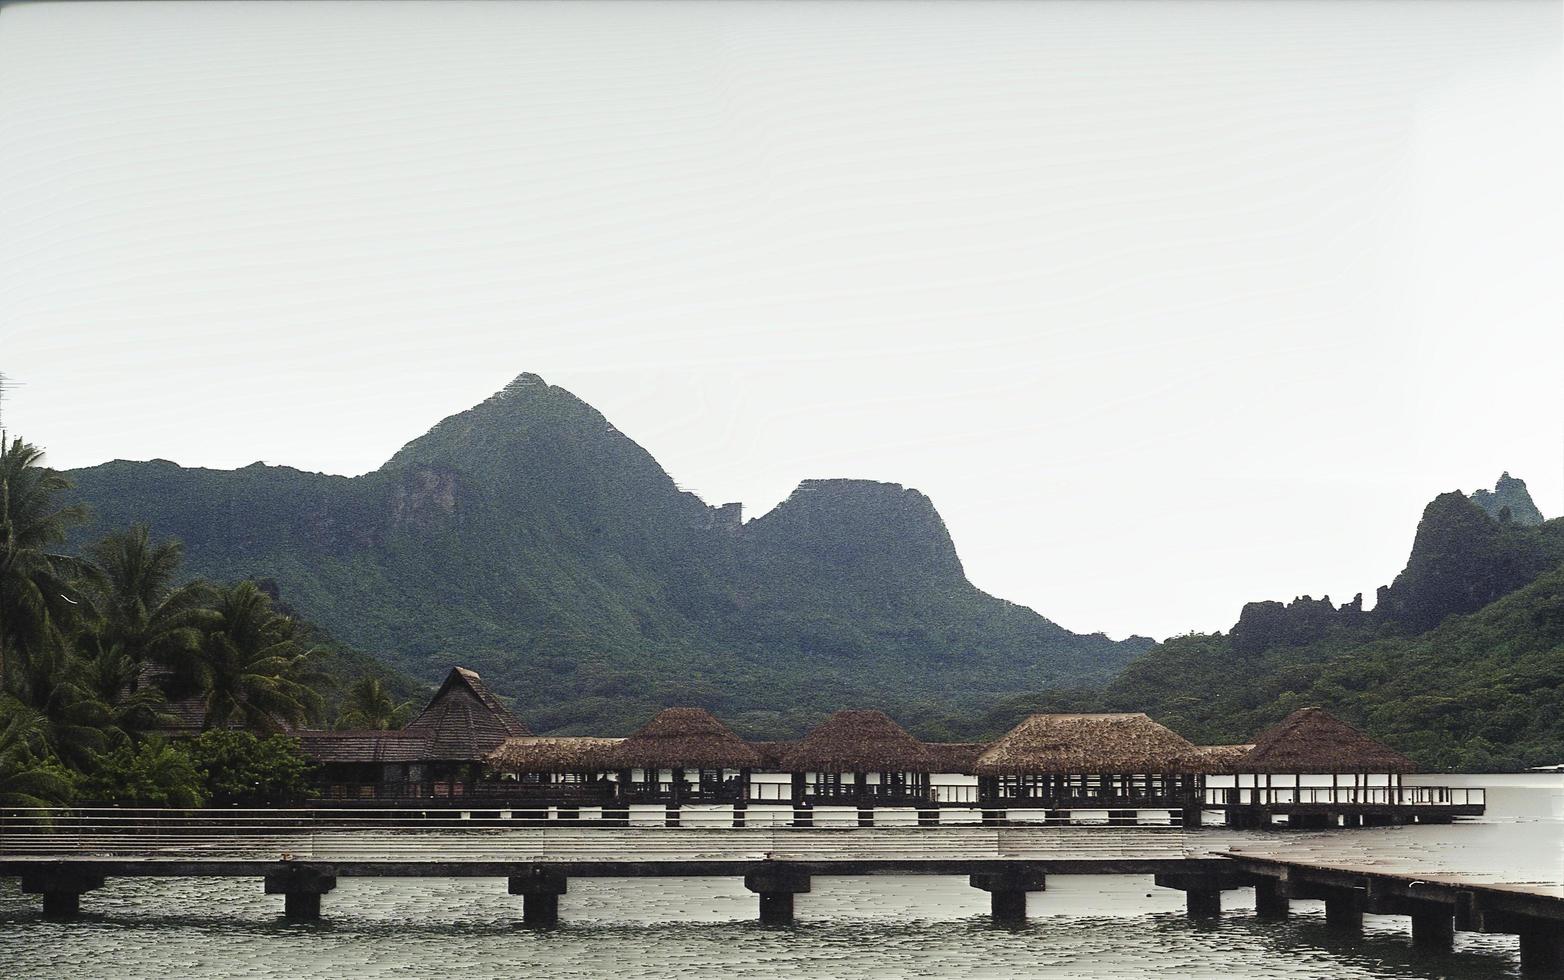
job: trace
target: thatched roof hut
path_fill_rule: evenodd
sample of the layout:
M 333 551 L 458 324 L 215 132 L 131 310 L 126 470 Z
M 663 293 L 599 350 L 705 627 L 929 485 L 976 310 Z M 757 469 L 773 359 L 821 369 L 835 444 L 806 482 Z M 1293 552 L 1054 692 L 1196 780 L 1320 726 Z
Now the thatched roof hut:
M 988 747 L 989 743 L 981 742 L 972 743 L 924 743 L 923 747 L 930 758 L 931 772 L 937 773 L 974 774 L 977 759 Z
M 1230 745 L 1218 745 L 1196 746 L 1192 761 L 1204 774 L 1230 774 L 1237 771 L 1236 766 L 1253 748 L 1253 744 L 1232 744 Z
M 708 711 L 698 708 L 669 708 L 659 713 L 646 725 L 611 751 L 611 761 L 614 768 L 744 769 L 759 767 L 760 757 L 753 747 L 743 741 Z
M 476 672 L 460 667 L 454 667 L 424 710 L 404 728 L 404 732 L 422 734 L 429 742 L 429 759 L 448 761 L 477 761 L 483 759 L 508 738 L 531 735 L 530 731 L 487 689 Z
M 1255 773 L 1400 773 L 1416 771 L 1417 766 L 1412 760 L 1316 706 L 1294 710 L 1283 721 L 1261 733 L 1250 752 L 1236 763 L 1236 771 Z
M 610 758 L 613 749 L 624 741 L 620 738 L 557 736 L 524 736 L 505 740 L 486 760 L 491 768 L 505 772 L 528 773 L 601 772 L 613 769 Z
M 981 775 L 1132 773 L 1186 773 L 1195 771 L 1191 764 L 1195 747 L 1185 739 L 1141 713 L 1116 714 L 1033 714 L 992 744 L 976 759 L 975 770 Z
M 923 745 L 881 711 L 869 709 L 850 709 L 839 711 L 809 732 L 782 760 L 784 768 L 791 772 L 930 772 L 931 760 Z

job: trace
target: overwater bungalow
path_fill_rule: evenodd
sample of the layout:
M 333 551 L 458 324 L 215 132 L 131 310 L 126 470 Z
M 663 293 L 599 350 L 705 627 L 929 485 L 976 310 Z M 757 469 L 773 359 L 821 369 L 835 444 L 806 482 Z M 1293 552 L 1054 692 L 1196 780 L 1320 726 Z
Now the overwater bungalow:
M 1212 767 L 1205 779 L 1205 803 L 1226 810 L 1229 822 L 1237 826 L 1264 825 L 1274 816 L 1286 816 L 1290 826 L 1304 826 L 1390 822 L 1407 817 L 1444 822 L 1458 815 L 1482 813 L 1481 793 L 1443 787 L 1404 786 L 1403 775 L 1416 772 L 1415 762 L 1317 706 L 1298 709 L 1260 735 L 1246 752 L 1221 760 L 1223 765 Z
M 609 761 L 618 775 L 619 799 L 626 802 L 661 802 L 672 805 L 684 802 L 740 802 L 747 798 L 751 774 L 761 763 L 760 755 L 707 710 L 696 708 L 668 708 L 609 752 Z
M 857 709 L 837 712 L 814 729 L 781 758 L 783 768 L 790 774 L 794 801 L 824 805 L 905 806 L 929 802 L 929 776 L 935 764 L 924 746 L 881 711 Z
M 477 673 L 462 667 L 453 668 L 423 711 L 401 731 L 297 731 L 305 755 L 318 764 L 317 781 L 322 797 L 329 800 L 397 800 L 460 799 L 470 796 L 482 778 L 486 757 L 508 738 L 531 735 L 525 726 L 488 690 Z
M 1182 810 L 1197 798 L 1198 768 L 1191 760 L 1197 750 L 1190 742 L 1141 713 L 1115 714 L 1033 714 L 984 750 L 973 764 L 979 778 L 979 796 L 985 806 L 1066 811 L 1076 809 L 1136 810 L 1142 808 Z

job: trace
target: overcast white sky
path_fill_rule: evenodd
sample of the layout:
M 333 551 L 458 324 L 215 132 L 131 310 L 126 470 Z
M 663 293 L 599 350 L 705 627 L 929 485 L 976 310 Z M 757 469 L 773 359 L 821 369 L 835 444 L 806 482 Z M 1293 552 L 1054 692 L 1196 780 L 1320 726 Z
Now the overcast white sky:
M 348 475 L 376 468 L 403 443 L 530 370 L 590 401 L 708 502 L 741 500 L 755 517 L 808 477 L 862 477 L 906 483 L 933 497 L 976 584 L 1079 630 L 1157 635 L 1228 627 L 1246 599 L 1370 593 L 1401 567 L 1423 504 L 1440 491 L 1490 485 L 1504 468 L 1526 479 L 1549 517 L 1564 511 L 1564 157 L 1558 2 L 1118 2 L 1013 4 L 35 4 L 0 10 L 0 370 L 20 380 L 4 419 L 63 466 L 158 457 L 219 468 L 265 461 Z

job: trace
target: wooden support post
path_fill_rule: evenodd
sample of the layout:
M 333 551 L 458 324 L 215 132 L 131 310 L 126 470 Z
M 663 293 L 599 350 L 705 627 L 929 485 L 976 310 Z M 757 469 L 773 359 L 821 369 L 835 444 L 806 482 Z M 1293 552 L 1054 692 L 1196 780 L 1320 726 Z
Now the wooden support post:
M 603 812 L 604 823 L 609 826 L 628 827 L 629 823 L 629 809 L 628 804 L 616 803 L 609 806 L 605 806 Z
M 1045 822 L 1052 824 L 1066 824 L 1070 822 L 1072 818 L 1072 814 L 1071 810 L 1052 809 L 1045 811 Z
M 875 811 L 873 805 L 860 803 L 857 808 L 857 825 L 860 827 L 873 827 L 875 824 Z
M 1219 916 L 1221 912 L 1221 891 L 1241 888 L 1244 882 L 1238 873 L 1204 872 L 1159 872 L 1153 877 L 1157 886 L 1186 891 L 1186 911 L 1190 918 L 1206 918 Z
M 1363 894 L 1355 890 L 1342 890 L 1325 897 L 1326 917 L 1327 925 L 1331 928 L 1346 931 L 1360 932 L 1363 925 Z
M 508 894 L 523 896 L 523 922 L 526 926 L 538 928 L 552 928 L 558 924 L 559 897 L 567 892 L 568 879 L 563 872 L 545 865 L 532 865 L 522 874 L 508 878 Z
M 747 827 L 747 804 L 743 801 L 734 802 L 733 809 L 733 819 L 732 826 L 737 829 L 741 829 Z
M 49 865 L 22 874 L 22 890 L 24 894 L 38 894 L 42 896 L 43 914 L 45 918 L 62 921 L 74 920 L 80 913 L 80 895 L 103 886 L 104 876 L 84 873 L 62 862 Z
M 798 802 L 794 804 L 792 825 L 796 828 L 812 828 L 814 824 L 812 806 L 807 802 Z
M 320 893 L 290 892 L 284 892 L 284 917 L 291 921 L 316 921 L 320 918 L 321 898 Z
M 970 886 L 989 892 L 991 896 L 991 915 L 994 925 L 1009 926 L 1025 924 L 1028 892 L 1046 891 L 1046 874 L 1041 871 L 1012 864 L 990 872 L 973 873 L 969 878 Z
M 1186 890 L 1186 915 L 1191 918 L 1214 918 L 1221 916 L 1221 890 L 1213 888 L 1191 888 Z
M 1181 811 L 1181 825 L 1186 828 L 1201 828 L 1203 824 L 1203 808 L 1198 805 L 1183 807 Z
M 778 864 L 773 866 L 765 866 L 746 874 L 744 880 L 745 888 L 759 896 L 759 918 L 761 923 L 767 925 L 788 926 L 794 924 L 794 895 L 811 891 L 811 880 L 809 875 L 789 865 Z
M 1453 948 L 1454 929 L 1453 916 L 1449 907 L 1439 908 L 1428 902 L 1428 907 L 1411 912 L 1411 935 L 1414 948 L 1433 951 L 1449 951 Z
M 1534 977 L 1564 977 L 1564 929 L 1556 922 L 1520 930 L 1519 934 L 1521 970 L 1523 976 Z
M 1275 879 L 1259 878 L 1255 885 L 1257 918 L 1268 920 L 1283 920 L 1289 917 L 1290 901 L 1281 891 L 1280 882 Z
M 680 806 L 676 803 L 670 802 L 665 805 L 665 827 L 672 828 L 677 828 L 681 826 L 681 815 Z
M 1343 813 L 1341 820 L 1341 826 L 1344 828 L 1357 828 L 1363 826 L 1363 818 L 1361 814 L 1353 813 Z
M 320 916 L 321 896 L 336 888 L 337 878 L 334 868 L 297 864 L 282 864 L 265 875 L 263 889 L 266 894 L 282 894 L 284 898 L 284 917 L 291 921 L 317 921 Z
M 1138 824 L 1138 811 L 1134 810 L 1110 810 L 1108 813 L 1108 823 L 1111 825 L 1133 826 Z
M 1008 814 L 1006 810 L 998 809 L 983 809 L 981 813 L 982 824 L 986 826 L 996 826 L 1003 825 L 1007 820 Z
M 917 811 L 918 826 L 923 827 L 940 826 L 940 810 L 937 808 L 922 808 Z

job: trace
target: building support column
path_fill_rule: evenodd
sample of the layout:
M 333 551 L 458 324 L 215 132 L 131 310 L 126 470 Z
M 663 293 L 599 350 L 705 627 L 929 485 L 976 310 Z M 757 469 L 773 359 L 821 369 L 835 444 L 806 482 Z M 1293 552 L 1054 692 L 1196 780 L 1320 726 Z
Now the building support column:
M 1000 926 L 1013 926 L 1025 924 L 1026 919 L 1027 895 L 1032 892 L 1046 891 L 1046 875 L 1042 871 L 1021 866 L 1008 866 L 992 872 L 973 873 L 968 879 L 971 886 L 990 893 L 991 899 L 991 915 L 993 923 Z
M 1258 919 L 1275 921 L 1288 919 L 1290 912 L 1290 900 L 1282 893 L 1281 884 L 1278 880 L 1270 878 L 1260 878 L 1255 881 L 1256 913 Z
M 1201 828 L 1203 824 L 1203 808 L 1198 805 L 1182 807 L 1180 824 L 1186 828 Z
M 552 928 L 558 925 L 559 915 L 559 897 L 567 892 L 567 878 L 564 873 L 546 865 L 532 865 L 520 875 L 508 877 L 508 894 L 523 896 L 523 925 L 535 928 Z
M 866 828 L 875 826 L 875 810 L 873 804 L 859 803 L 857 807 L 857 826 Z
M 937 808 L 920 808 L 917 812 L 918 827 L 932 827 L 940 825 L 940 810 Z
M 264 894 L 282 894 L 284 898 L 284 917 L 290 921 L 305 922 L 317 921 L 320 916 L 321 896 L 335 889 L 337 878 L 334 868 L 306 865 L 287 864 L 264 875 Z
M 1003 809 L 983 809 L 981 812 L 981 821 L 984 826 L 999 826 L 1007 823 L 1008 811 Z
M 811 877 L 806 873 L 791 866 L 779 864 L 774 866 L 766 866 L 747 873 L 744 878 L 745 888 L 759 896 L 759 920 L 763 925 L 790 926 L 794 921 L 794 895 L 811 891 Z

